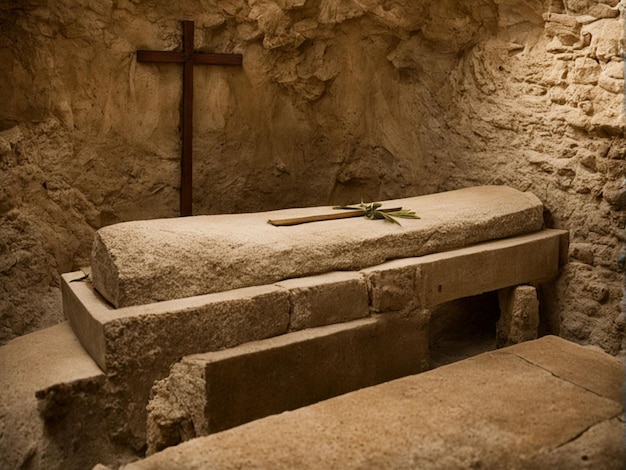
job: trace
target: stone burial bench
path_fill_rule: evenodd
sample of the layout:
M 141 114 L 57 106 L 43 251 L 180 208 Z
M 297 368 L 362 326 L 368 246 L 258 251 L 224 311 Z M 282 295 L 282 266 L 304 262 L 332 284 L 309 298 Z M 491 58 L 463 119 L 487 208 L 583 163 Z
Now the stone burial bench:
M 274 227 L 267 220 L 331 213 L 333 208 L 296 209 L 254 214 L 205 216 L 124 223 L 100 229 L 95 237 L 91 269 L 92 282 L 80 282 L 82 271 L 62 275 L 63 310 L 80 342 L 106 374 L 120 400 L 114 409 L 139 439 L 145 439 L 146 409 L 152 385 L 167 376 L 172 366 L 188 355 L 220 351 L 248 343 L 286 335 L 291 346 L 281 350 L 315 351 L 327 359 L 326 369 L 347 377 L 360 359 L 370 358 L 368 364 L 357 366 L 363 373 L 342 390 L 328 386 L 328 395 L 305 394 L 296 406 L 429 369 L 429 324 L 431 307 L 455 299 L 556 278 L 567 249 L 567 231 L 543 229 L 543 205 L 534 195 L 503 186 L 485 186 L 386 202 L 383 207 L 399 206 L 416 211 L 420 219 L 401 219 L 402 226 L 359 218 L 328 221 L 289 227 Z M 224 416 L 216 430 L 259 416 L 252 412 L 236 418 Z M 341 324 L 339 330 L 310 331 L 315 340 L 293 334 Z M 275 403 L 270 412 L 280 412 L 293 406 L 288 403 Z M 368 354 L 366 350 L 381 351 L 393 343 L 389 354 Z M 333 353 L 341 344 L 343 354 Z

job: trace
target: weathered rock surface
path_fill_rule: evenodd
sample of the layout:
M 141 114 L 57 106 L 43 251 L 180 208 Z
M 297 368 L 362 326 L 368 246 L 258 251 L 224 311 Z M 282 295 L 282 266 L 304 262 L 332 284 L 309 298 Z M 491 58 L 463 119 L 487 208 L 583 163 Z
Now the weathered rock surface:
M 529 286 L 517 286 L 506 289 L 503 289 L 498 292 L 500 312 L 500 317 L 497 323 L 496 328 L 497 346 L 500 347 L 516 344 L 535 339 L 538 337 L 538 329 L 540 321 L 539 310 L 539 305 L 536 288 Z
M 402 226 L 361 218 L 330 221 L 287 227 L 278 227 L 268 224 L 267 220 L 333 213 L 332 207 L 287 210 L 267 213 L 203 216 L 189 218 L 131 222 L 106 227 L 96 233 L 92 258 L 92 278 L 95 289 L 117 308 L 229 290 L 333 271 L 356 270 L 392 259 L 416 256 L 458 248 L 480 242 L 538 231 L 543 225 L 542 204 L 534 195 L 503 186 L 484 186 L 419 197 L 387 201 L 384 207 L 402 207 L 415 211 L 420 219 L 402 219 Z
M 180 66 L 136 64 L 136 49 L 175 49 L 180 46 L 180 19 L 196 20 L 196 50 L 244 53 L 243 68 L 196 67 L 194 206 L 197 214 L 254 211 L 396 198 L 483 184 L 504 184 L 534 193 L 545 203 L 548 226 L 571 229 L 572 261 L 553 291 L 546 292 L 551 330 L 582 343 L 592 343 L 614 353 L 620 348 L 624 322 L 618 320 L 623 278 L 618 257 L 623 244 L 626 141 L 624 137 L 622 31 L 618 1 L 517 1 L 487 0 L 478 6 L 469 0 L 375 1 L 282 1 L 174 2 L 86 2 L 25 0 L 18 2 L 0 1 L 0 64 L 0 246 L 0 341 L 60 321 L 58 275 L 87 265 L 94 230 L 114 222 L 176 216 L 178 205 Z
M 516 469 L 575 468 L 621 469 L 623 465 L 621 392 L 623 372 L 620 362 L 601 352 L 576 345 L 555 337 L 546 338 L 488 353 L 428 372 L 357 391 L 304 408 L 263 419 L 220 433 L 196 439 L 165 450 L 144 460 L 125 466 L 124 470 L 232 468 L 312 469 L 329 468 L 419 468 L 430 470 L 456 468 Z

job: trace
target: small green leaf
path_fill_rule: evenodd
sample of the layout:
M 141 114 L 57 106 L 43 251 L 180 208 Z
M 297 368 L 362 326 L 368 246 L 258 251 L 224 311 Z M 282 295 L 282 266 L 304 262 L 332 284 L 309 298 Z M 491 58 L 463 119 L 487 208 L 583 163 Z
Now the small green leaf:
M 367 204 L 366 205 L 362 200 L 358 207 L 350 206 L 344 206 L 334 207 L 334 209 L 341 209 L 362 210 L 366 218 L 370 220 L 385 220 L 394 224 L 401 225 L 394 217 L 419 219 L 419 218 L 414 211 L 403 209 L 392 212 L 380 211 L 379 208 L 382 207 L 382 203 L 374 202 Z
M 383 218 L 388 221 L 401 226 L 401 225 L 397 220 L 392 217 L 392 214 L 388 213 L 380 212 L 377 211 L 378 214 L 382 215 Z

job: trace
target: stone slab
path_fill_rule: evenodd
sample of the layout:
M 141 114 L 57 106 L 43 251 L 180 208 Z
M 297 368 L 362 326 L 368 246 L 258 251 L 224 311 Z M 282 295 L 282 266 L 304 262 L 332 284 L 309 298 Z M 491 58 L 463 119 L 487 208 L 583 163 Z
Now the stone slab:
M 141 362 L 152 363 L 157 357 L 161 368 L 166 368 L 184 355 L 217 350 L 286 333 L 288 329 L 290 308 L 288 290 L 275 286 L 258 286 L 146 305 L 114 309 L 95 292 L 90 282 L 71 282 L 83 276 L 81 272 L 62 274 L 62 288 L 64 311 L 80 341 L 104 371 L 124 367 L 138 367 Z M 142 369 L 144 374 L 150 372 Z
M 298 330 L 326 325 L 363 318 L 369 315 L 369 299 L 367 285 L 364 277 L 361 273 L 353 272 L 333 272 L 320 275 L 286 280 L 275 284 L 289 290 L 291 303 L 290 330 Z
M 399 318 L 392 316 L 377 317 L 299 331 L 278 337 L 250 343 L 222 351 L 188 356 L 174 366 L 168 378 L 160 382 L 153 388 L 151 401 L 148 406 L 148 451 L 152 453 L 167 446 L 178 444 L 185 433 L 184 429 L 194 429 L 187 438 L 219 432 L 260 418 L 309 405 L 335 396 L 394 379 L 422 372 L 428 368 L 428 317 Z
M 392 261 L 360 271 L 367 277 L 370 293 L 372 310 L 380 313 L 419 308 L 428 308 L 455 299 L 462 298 L 521 284 L 552 280 L 558 276 L 561 261 L 562 245 L 567 244 L 568 232 L 562 230 L 546 229 L 538 232 L 500 240 L 481 243 L 460 249 L 413 258 Z
M 506 351 L 516 355 L 539 367 L 544 368 L 560 378 L 599 395 L 609 398 L 620 403 L 624 398 L 624 372 L 623 365 L 602 351 L 593 347 L 580 347 L 555 336 L 546 336 L 540 341 L 524 342 L 507 349 Z
M 293 469 L 418 468 L 428 470 L 459 468 L 511 469 L 584 468 L 623 469 L 623 454 L 621 444 L 622 428 L 619 419 L 623 411 L 622 405 L 612 394 L 588 388 L 587 384 L 597 379 L 621 385 L 623 378 L 622 366 L 616 359 L 554 337 L 550 337 L 481 355 L 428 372 L 360 390 L 293 411 L 255 421 L 226 431 L 186 442 L 123 468 L 127 470 L 216 468 L 223 469 L 252 468 Z M 558 374 L 562 367 L 580 370 L 585 379 L 582 385 L 573 374 L 563 378 Z M 524 356 L 532 354 L 536 347 L 544 359 L 532 364 Z M 571 452 L 563 456 L 564 447 Z M 559 466 L 564 462 L 577 465 Z
M 480 186 L 442 193 L 385 202 L 385 206 L 401 206 L 415 211 L 421 219 L 402 219 L 402 226 L 363 218 L 338 220 L 288 227 L 273 227 L 266 220 L 321 214 L 333 212 L 331 207 L 296 209 L 250 214 L 218 215 L 130 222 L 102 228 L 96 233 L 92 253 L 92 277 L 95 288 L 116 308 L 188 297 L 334 271 L 357 270 L 393 259 L 417 256 L 454 249 L 483 241 L 509 237 L 539 230 L 543 224 L 543 205 L 536 196 L 503 186 Z

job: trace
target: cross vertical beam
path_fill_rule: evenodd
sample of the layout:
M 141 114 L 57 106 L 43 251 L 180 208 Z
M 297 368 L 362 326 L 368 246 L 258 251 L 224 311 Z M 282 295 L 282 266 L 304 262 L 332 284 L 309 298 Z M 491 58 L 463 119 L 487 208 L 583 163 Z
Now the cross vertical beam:
M 242 65 L 242 54 L 194 53 L 194 21 L 183 21 L 183 52 L 170 51 L 137 50 L 137 62 L 162 63 L 174 63 L 183 64 L 182 122 L 182 146 L 181 169 L 180 216 L 188 216 L 193 214 L 192 203 L 193 157 L 193 90 L 194 86 L 193 73 L 194 65 Z
M 190 21 L 183 21 L 183 51 L 185 55 L 185 59 L 183 69 L 183 87 L 182 132 L 181 182 L 180 197 L 180 212 L 181 216 L 185 216 L 192 215 L 192 201 L 193 161 L 192 157 L 193 149 L 193 74 L 194 61 L 193 59 L 194 41 L 194 23 Z

